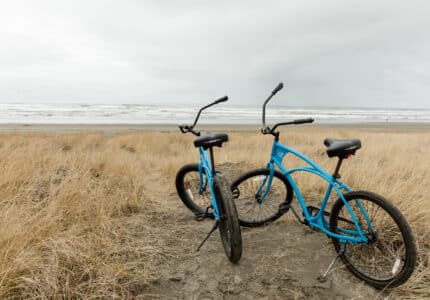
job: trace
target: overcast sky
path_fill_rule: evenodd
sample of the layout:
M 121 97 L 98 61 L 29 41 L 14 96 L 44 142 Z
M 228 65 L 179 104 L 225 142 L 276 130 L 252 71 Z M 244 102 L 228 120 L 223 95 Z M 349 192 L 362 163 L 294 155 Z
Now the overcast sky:
M 1 1 L 0 8 L 0 103 L 20 102 L 41 103 L 51 102 L 168 104 L 173 103 L 203 103 L 226 94 L 230 96 L 232 104 L 261 104 L 264 98 L 280 80 L 287 85 L 276 100 L 277 104 L 312 106 L 430 107 L 430 1 L 249 1 L 175 1 L 169 0 L 87 1 Z

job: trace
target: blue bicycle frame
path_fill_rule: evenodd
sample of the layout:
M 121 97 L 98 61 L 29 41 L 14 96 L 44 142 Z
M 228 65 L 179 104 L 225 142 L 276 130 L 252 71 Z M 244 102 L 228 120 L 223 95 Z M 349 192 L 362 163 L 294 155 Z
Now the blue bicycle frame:
M 199 167 L 199 175 L 200 179 L 199 188 L 199 194 L 202 194 L 208 184 L 211 196 L 211 201 L 214 212 L 213 213 L 216 220 L 220 220 L 220 215 L 219 210 L 217 205 L 215 193 L 213 185 L 213 176 L 214 176 L 209 155 L 203 148 L 204 147 L 199 147 L 200 160 Z M 203 171 L 206 175 L 206 182 L 203 181 Z
M 270 170 L 270 176 L 265 178 L 262 183 L 257 192 L 258 196 L 263 190 L 267 182 L 267 187 L 262 196 L 260 201 L 263 202 L 270 190 L 274 174 L 275 167 L 276 165 L 290 183 L 297 197 L 299 203 L 304 215 L 305 219 L 310 227 L 317 229 L 321 231 L 330 237 L 339 239 L 343 243 L 348 242 L 354 244 L 363 243 L 367 244 L 368 240 L 361 227 L 351 207 L 342 194 L 342 190 L 349 192 L 351 190 L 347 185 L 328 173 L 306 156 L 282 144 L 275 140 L 273 144 L 270 161 L 267 166 Z M 305 200 L 302 195 L 297 185 L 291 175 L 297 172 L 308 172 L 316 175 L 328 182 L 328 186 L 323 198 L 321 205 L 317 214 L 313 216 L 308 211 Z M 330 225 L 324 217 L 324 210 L 327 204 L 333 188 L 343 202 L 351 218 L 351 222 L 355 225 L 356 230 L 349 230 L 338 227 L 339 233 L 335 233 L 329 230 Z M 282 161 L 289 154 L 294 155 L 306 163 L 307 166 L 291 169 L 289 170 L 283 166 Z M 373 231 L 372 225 L 360 201 L 356 199 L 357 206 L 359 207 L 364 218 L 370 230 Z

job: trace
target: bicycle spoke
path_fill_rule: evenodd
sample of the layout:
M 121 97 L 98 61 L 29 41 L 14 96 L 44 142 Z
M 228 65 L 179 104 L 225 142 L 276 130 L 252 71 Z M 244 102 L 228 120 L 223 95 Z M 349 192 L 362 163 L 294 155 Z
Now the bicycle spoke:
M 269 181 L 265 182 L 265 186 L 261 188 L 264 181 L 267 175 L 263 175 L 257 174 L 246 179 L 237 186 L 239 190 L 239 197 L 235 199 L 236 206 L 239 214 L 239 218 L 248 222 L 255 223 L 259 223 L 268 220 L 278 213 L 280 204 L 287 198 L 287 191 L 284 183 L 278 177 L 273 177 L 272 183 L 269 190 L 267 191 Z M 260 198 L 265 195 L 264 199 Z
M 191 172 L 187 174 L 187 175 L 184 179 L 184 184 L 185 190 L 189 192 L 193 202 L 197 205 L 204 211 L 207 207 L 211 205 L 211 197 L 210 193 L 207 188 L 202 191 L 202 194 L 199 194 L 200 184 L 200 176 L 198 172 Z M 203 180 L 202 185 L 207 181 L 206 177 L 203 173 Z

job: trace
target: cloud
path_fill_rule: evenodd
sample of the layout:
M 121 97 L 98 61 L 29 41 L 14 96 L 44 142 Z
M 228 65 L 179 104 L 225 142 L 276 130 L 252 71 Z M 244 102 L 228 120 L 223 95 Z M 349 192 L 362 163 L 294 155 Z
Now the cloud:
M 80 1 L 71 2 L 49 1 L 21 1 L 2 4 L 0 13 L 0 102 L 55 102 L 186 103 L 203 102 L 225 94 L 230 95 L 232 104 L 259 104 L 267 93 L 280 81 L 286 82 L 287 87 L 278 103 L 291 105 L 429 107 L 430 81 L 430 40 L 428 36 L 430 3 L 422 1 L 392 3 L 392 1 L 282 1 Z

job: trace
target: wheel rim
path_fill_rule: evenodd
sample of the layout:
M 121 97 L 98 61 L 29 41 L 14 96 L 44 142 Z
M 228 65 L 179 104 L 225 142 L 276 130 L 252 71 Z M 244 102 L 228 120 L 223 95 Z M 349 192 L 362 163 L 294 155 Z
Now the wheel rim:
M 200 211 L 205 211 L 207 207 L 211 205 L 211 197 L 209 189 L 209 186 L 207 186 L 202 190 L 202 194 L 199 194 L 200 180 L 200 176 L 198 171 L 192 171 L 194 172 L 189 172 L 184 176 L 184 180 L 183 184 L 186 195 L 197 207 Z M 203 186 L 206 182 L 206 176 L 203 172 Z
M 343 257 L 349 265 L 365 276 L 374 280 L 383 281 L 390 281 L 402 271 L 405 265 L 406 255 L 406 244 L 402 233 L 399 226 L 388 212 L 382 207 L 376 203 L 367 199 L 360 199 L 348 201 L 362 229 L 369 240 L 369 244 L 359 244 L 355 245 L 349 244 L 345 245 L 345 252 Z M 353 230 L 354 232 L 355 226 L 350 222 L 346 222 L 341 219 L 337 219 L 337 228 Z M 359 208 L 357 200 L 359 200 L 366 212 L 373 227 L 374 231 L 370 229 Z M 348 220 L 352 220 L 344 205 L 339 212 L 339 217 Z
M 257 193 L 260 187 L 267 176 L 268 175 L 255 175 L 239 183 L 236 188 L 232 189 L 235 196 L 235 204 L 241 221 L 250 222 L 263 222 L 270 219 L 279 213 L 279 208 L 282 203 L 284 203 L 287 198 L 287 190 L 283 181 L 277 177 L 273 177 L 272 185 L 266 197 L 262 203 L 261 199 L 266 189 L 268 179 L 265 185 L 261 192 Z

